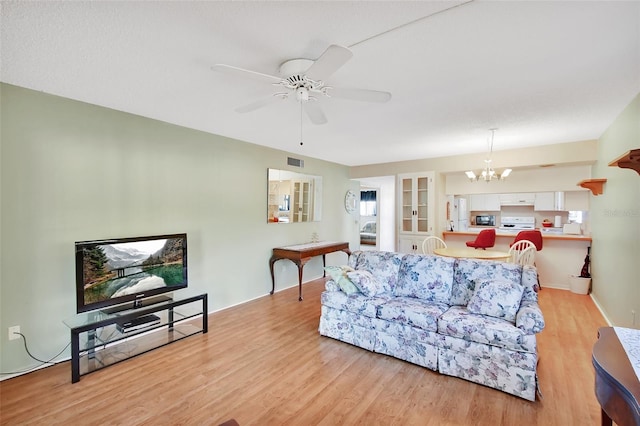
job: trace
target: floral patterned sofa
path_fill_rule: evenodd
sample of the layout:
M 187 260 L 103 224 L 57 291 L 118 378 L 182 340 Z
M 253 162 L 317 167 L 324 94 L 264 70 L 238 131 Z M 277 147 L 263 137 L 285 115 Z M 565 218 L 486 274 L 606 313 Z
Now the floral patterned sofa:
M 330 266 L 325 269 L 331 277 L 321 298 L 320 334 L 376 352 L 392 356 L 446 374 L 485 385 L 534 402 L 537 389 L 537 349 L 536 336 L 544 327 L 544 319 L 534 289 L 537 283 L 536 268 L 507 263 L 468 259 L 457 259 L 437 256 L 373 251 L 355 251 L 346 266 Z

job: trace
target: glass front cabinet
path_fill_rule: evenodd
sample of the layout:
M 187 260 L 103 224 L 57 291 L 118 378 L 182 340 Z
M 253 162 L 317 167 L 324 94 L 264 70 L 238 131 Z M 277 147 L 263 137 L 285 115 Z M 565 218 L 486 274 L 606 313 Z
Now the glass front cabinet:
M 399 228 L 398 251 L 405 253 L 422 253 L 421 245 L 426 236 L 433 235 L 434 227 L 434 172 L 422 172 L 420 173 L 404 174 L 398 175 L 398 184 Z

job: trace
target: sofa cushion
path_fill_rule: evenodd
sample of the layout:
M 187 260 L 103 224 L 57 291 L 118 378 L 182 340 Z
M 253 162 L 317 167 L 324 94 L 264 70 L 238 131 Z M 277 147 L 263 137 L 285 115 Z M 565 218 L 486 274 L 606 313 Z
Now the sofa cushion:
M 469 312 L 504 319 L 515 324 L 516 315 L 520 306 L 523 292 L 523 287 L 519 284 L 507 281 L 495 281 L 491 280 L 478 283 L 467 307 Z
M 398 271 L 404 254 L 400 253 L 387 252 L 383 251 L 362 251 L 357 257 L 354 268 L 357 270 L 365 270 L 371 272 L 382 285 L 385 293 L 392 293 L 396 285 L 398 277 Z
M 384 320 L 391 321 L 416 327 L 426 330 L 437 332 L 437 324 L 439 316 L 448 309 L 448 305 L 441 303 L 436 303 L 410 297 L 394 297 L 378 306 L 377 317 Z
M 364 270 L 357 270 L 353 271 L 347 272 L 347 277 L 358 289 L 363 294 L 368 297 L 372 297 L 384 293 L 387 289 L 382 284 L 371 272 Z
M 328 273 L 332 280 L 338 285 L 340 289 L 348 295 L 358 292 L 360 290 L 349 279 L 347 276 L 347 272 L 350 272 L 354 270 L 352 267 L 344 265 L 346 266 L 328 266 L 324 268 L 326 273 Z
M 476 314 L 470 313 L 466 307 L 453 306 L 440 316 L 438 323 L 438 333 L 463 339 L 468 341 L 500 347 L 516 351 L 536 353 L 536 342 L 535 335 L 528 335 L 511 323 L 502 319 Z
M 385 302 L 390 297 L 387 295 L 381 295 L 374 297 L 368 297 L 359 292 L 351 295 L 347 295 L 340 291 L 326 291 L 321 294 L 321 304 L 337 309 L 351 312 L 372 318 L 376 318 L 377 310 L 378 306 Z
M 497 281 L 506 281 L 521 284 L 522 276 L 522 266 L 515 264 L 485 260 L 481 260 L 460 258 L 456 260 L 450 303 L 452 305 L 467 306 L 477 284 L 484 281 L 494 280 Z
M 404 296 L 422 299 L 433 302 L 445 303 L 449 303 L 452 287 L 455 259 L 446 257 L 431 255 L 425 255 L 409 254 L 404 256 L 398 275 L 398 282 L 394 292 L 395 296 Z

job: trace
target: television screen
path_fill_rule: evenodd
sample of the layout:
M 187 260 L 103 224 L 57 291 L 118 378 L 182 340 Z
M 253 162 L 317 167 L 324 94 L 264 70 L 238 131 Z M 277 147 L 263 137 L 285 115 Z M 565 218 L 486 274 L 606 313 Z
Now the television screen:
M 139 300 L 164 293 L 187 287 L 187 234 L 168 235 L 76 242 L 76 267 L 77 309 L 78 313 L 134 301 L 134 305 L 123 307 L 126 309 L 139 306 Z

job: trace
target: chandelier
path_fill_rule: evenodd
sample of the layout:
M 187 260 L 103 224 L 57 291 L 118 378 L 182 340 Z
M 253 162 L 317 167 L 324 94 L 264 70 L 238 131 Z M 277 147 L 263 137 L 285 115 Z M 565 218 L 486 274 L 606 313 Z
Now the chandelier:
M 499 180 L 504 180 L 512 171 L 512 169 L 508 168 L 501 173 L 496 173 L 491 164 L 492 160 L 492 156 L 494 137 L 495 131 L 498 129 L 493 128 L 488 130 L 492 131 L 491 132 L 491 137 L 488 143 L 488 153 L 487 157 L 484 161 L 485 165 L 482 171 L 477 174 L 470 170 L 465 172 L 466 176 L 472 181 L 476 181 L 483 180 L 487 183 L 494 179 Z

